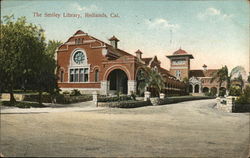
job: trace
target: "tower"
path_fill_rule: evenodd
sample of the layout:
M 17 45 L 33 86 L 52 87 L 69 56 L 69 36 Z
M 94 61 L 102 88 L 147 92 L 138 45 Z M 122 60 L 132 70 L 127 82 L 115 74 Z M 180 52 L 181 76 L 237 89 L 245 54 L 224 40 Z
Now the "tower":
M 190 63 L 190 59 L 194 59 L 193 55 L 188 53 L 180 48 L 180 49 L 173 53 L 173 55 L 165 56 L 170 59 L 170 73 L 176 77 L 177 79 L 182 80 L 185 78 L 189 79 Z

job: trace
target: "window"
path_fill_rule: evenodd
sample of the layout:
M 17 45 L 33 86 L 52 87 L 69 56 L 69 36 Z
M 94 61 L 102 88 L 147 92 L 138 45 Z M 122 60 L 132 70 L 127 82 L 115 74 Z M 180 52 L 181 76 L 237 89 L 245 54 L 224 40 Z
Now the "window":
M 95 71 L 95 82 L 99 82 L 99 70 L 97 68 Z
M 178 70 L 177 69 L 176 74 L 177 79 L 180 79 L 181 77 L 181 72 L 182 71 Z
M 76 68 L 74 69 L 70 69 L 70 82 L 88 82 L 88 68 Z
M 63 82 L 64 80 L 64 73 L 63 69 L 60 73 L 60 82 Z
M 88 82 L 88 68 L 84 68 L 84 82 Z

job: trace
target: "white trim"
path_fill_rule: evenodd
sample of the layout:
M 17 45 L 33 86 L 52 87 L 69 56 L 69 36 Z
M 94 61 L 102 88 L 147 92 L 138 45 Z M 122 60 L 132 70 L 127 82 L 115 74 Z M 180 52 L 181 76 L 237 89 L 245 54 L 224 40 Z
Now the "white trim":
M 89 35 L 86 33 L 82 33 L 84 34 L 77 34 L 71 37 L 85 36 Z
M 171 67 L 170 70 L 172 69 L 176 70 L 174 69 L 188 69 L 188 67 Z
M 100 88 L 59 88 L 63 91 L 70 91 L 76 89 L 80 91 L 99 91 L 102 89 Z

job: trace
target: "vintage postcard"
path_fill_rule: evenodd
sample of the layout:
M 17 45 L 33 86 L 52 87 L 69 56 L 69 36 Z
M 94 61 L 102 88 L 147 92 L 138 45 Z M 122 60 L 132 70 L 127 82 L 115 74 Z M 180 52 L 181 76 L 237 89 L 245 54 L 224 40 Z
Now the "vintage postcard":
M 1 112 L 0 157 L 209 157 L 222 157 L 233 158 L 250 156 L 250 68 L 249 25 L 250 5 L 249 0 L 86 0 L 2 0 L 1 5 L 0 66 L 0 106 Z

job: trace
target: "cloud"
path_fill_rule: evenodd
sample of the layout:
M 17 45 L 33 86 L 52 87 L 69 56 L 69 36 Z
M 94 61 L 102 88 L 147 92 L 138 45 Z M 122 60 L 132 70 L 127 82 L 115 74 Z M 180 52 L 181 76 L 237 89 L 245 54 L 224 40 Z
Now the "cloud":
M 233 15 L 231 14 L 226 14 L 222 12 L 218 9 L 211 7 L 209 8 L 208 8 L 203 12 L 200 13 L 196 16 L 200 19 L 204 19 L 208 17 L 215 17 L 219 18 L 226 19 L 233 17 Z
M 169 23 L 169 21 L 165 19 L 161 18 L 158 18 L 153 20 L 151 19 L 145 19 L 145 23 L 150 27 L 148 28 L 160 28 L 165 29 L 167 28 L 172 29 L 176 29 L 180 27 L 178 24 L 173 24 Z
M 72 4 L 73 8 L 74 8 L 79 11 L 90 12 L 96 11 L 100 9 L 95 5 L 91 4 L 93 5 L 85 6 L 81 6 L 81 5 L 77 3 L 73 3 L 75 4 Z

